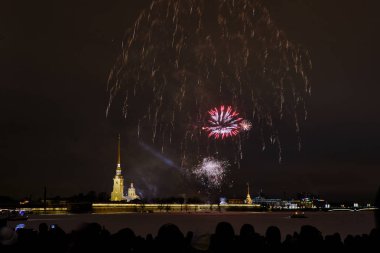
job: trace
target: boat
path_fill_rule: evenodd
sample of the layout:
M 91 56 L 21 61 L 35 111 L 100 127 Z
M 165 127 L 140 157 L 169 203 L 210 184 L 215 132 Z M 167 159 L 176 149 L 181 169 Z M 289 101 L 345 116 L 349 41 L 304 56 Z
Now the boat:
M 307 216 L 303 213 L 305 212 L 297 212 L 293 213 L 290 217 L 291 218 L 307 218 Z

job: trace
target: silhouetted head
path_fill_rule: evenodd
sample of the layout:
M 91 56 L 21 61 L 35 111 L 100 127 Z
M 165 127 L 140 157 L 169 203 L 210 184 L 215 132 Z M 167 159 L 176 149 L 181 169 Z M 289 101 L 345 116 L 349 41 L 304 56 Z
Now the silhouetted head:
M 316 228 L 310 225 L 305 225 L 301 227 L 300 236 L 299 234 L 299 239 L 302 243 L 309 244 L 315 244 L 313 245 L 321 244 L 321 241 L 323 241 L 323 238 L 321 232 Z
M 217 224 L 215 231 L 215 236 L 220 239 L 228 239 L 232 240 L 233 239 L 235 235 L 234 230 L 231 224 L 227 222 L 221 222 Z
M 158 240 L 165 241 L 178 240 L 182 240 L 184 239 L 184 235 L 183 234 L 177 226 L 171 223 L 167 223 L 167 224 L 162 225 L 159 229 L 156 239 Z
M 339 249 L 343 246 L 340 235 L 337 233 L 336 233 L 332 235 L 328 235 L 325 237 L 324 244 L 326 248 L 329 248 L 334 251 L 341 250 Z
M 167 224 L 162 225 L 158 231 L 156 239 L 161 242 L 167 243 L 168 242 L 173 243 L 177 243 L 182 242 L 184 238 L 183 234 L 179 228 L 175 225 L 171 223 L 167 223 Z
M 41 234 L 45 234 L 47 233 L 49 229 L 47 223 L 40 223 L 39 226 L 39 233 Z
M 120 230 L 115 234 L 113 235 L 113 239 L 119 242 L 129 246 L 131 248 L 134 243 L 134 241 L 136 237 L 134 231 L 129 228 L 124 228 Z
M 285 240 L 285 242 L 291 242 L 293 239 L 292 235 L 288 234 L 287 233 Z
M 267 241 L 269 245 L 276 245 L 281 244 L 281 234 L 279 228 L 275 226 L 271 226 L 267 228 L 265 236 Z
M 215 230 L 215 234 L 212 235 L 210 239 L 210 250 L 213 252 L 233 252 L 233 251 L 235 247 L 235 235 L 234 230 L 231 224 L 227 222 L 221 222 L 219 223 L 218 223 Z
M 169 223 L 162 225 L 159 229 L 156 239 L 157 244 L 158 242 L 159 251 L 166 252 L 180 252 L 179 248 L 180 249 L 182 250 L 184 243 L 184 235 L 176 225 Z
M 153 237 L 152 234 L 148 233 L 150 234 L 147 234 L 146 239 L 146 241 L 153 241 Z
M 240 232 L 240 237 L 243 238 L 251 238 L 255 235 L 255 231 L 253 226 L 250 224 L 245 224 L 241 227 Z
M 76 231 L 84 238 L 94 238 L 100 236 L 102 229 L 101 225 L 97 223 L 83 223 L 79 230 Z M 57 225 L 54 230 L 55 231 L 60 228 Z
M 121 247 L 124 251 L 125 252 L 129 252 L 134 248 L 135 244 L 136 237 L 134 232 L 129 228 L 123 228 L 116 233 L 110 236 L 110 247 L 111 245 L 110 251 L 114 251 L 120 248 Z
M 194 235 L 195 234 L 191 231 L 188 231 L 185 238 L 188 242 L 191 242 L 192 238 L 193 240 Z

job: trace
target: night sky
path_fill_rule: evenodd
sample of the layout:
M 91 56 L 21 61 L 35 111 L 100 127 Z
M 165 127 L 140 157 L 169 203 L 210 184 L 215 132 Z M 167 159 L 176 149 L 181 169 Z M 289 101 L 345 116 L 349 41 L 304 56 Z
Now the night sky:
M 121 50 L 121 42 L 126 29 L 131 27 L 141 10 L 151 4 L 148 0 L 122 1 L 102 1 L 98 0 L 68 1 L 2 1 L 0 13 L 0 195 L 41 197 L 46 184 L 49 196 L 67 196 L 91 190 L 110 193 L 116 166 L 116 142 L 118 132 L 122 137 L 122 165 L 126 184 L 132 180 L 140 193 L 146 197 L 191 195 L 192 186 L 182 180 L 179 170 L 168 166 L 139 144 L 125 125 L 125 120 L 115 114 L 105 117 L 108 100 L 107 77 Z M 343 200 L 372 201 L 380 184 L 380 133 L 380 93 L 378 63 L 380 52 L 380 22 L 378 1 L 277 0 L 265 0 L 264 2 L 277 26 L 286 33 L 289 40 L 299 43 L 309 50 L 313 65 L 311 76 L 312 88 L 308 111 L 310 116 L 302 128 L 302 151 L 294 152 L 294 147 L 285 148 L 283 161 L 280 165 L 274 152 L 255 152 L 242 162 L 241 168 L 233 168 L 233 184 L 222 193 L 230 197 L 243 197 L 245 193 L 245 184 L 248 180 L 252 186 L 252 195 L 256 196 L 261 189 L 270 196 L 281 197 L 299 192 L 310 192 L 332 201 Z

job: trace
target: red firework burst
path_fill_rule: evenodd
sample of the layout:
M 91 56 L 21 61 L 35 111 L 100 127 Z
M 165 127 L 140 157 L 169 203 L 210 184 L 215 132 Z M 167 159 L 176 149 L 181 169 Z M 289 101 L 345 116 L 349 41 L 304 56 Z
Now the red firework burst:
M 219 109 L 215 107 L 215 108 L 208 111 L 210 118 L 208 121 L 209 125 L 202 128 L 204 130 L 208 132 L 208 137 L 213 137 L 218 140 L 219 138 L 223 139 L 226 137 L 230 137 L 234 136 L 238 134 L 241 128 L 239 124 L 243 119 L 238 117 L 239 113 L 233 110 L 231 106 L 227 106 L 221 105 Z

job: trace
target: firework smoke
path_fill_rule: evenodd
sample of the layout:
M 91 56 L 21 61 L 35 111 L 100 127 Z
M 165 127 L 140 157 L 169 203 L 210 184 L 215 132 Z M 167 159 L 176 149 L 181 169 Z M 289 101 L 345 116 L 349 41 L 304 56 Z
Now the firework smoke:
M 241 112 L 242 117 L 250 120 L 255 127 L 255 136 L 264 150 L 267 145 L 277 146 L 279 160 L 281 160 L 281 124 L 292 124 L 300 148 L 301 144 L 300 135 L 301 123 L 307 117 L 306 100 L 311 92 L 309 77 L 311 69 L 311 62 L 308 52 L 287 39 L 284 33 L 273 22 L 268 11 L 259 0 L 226 1 L 222 0 L 158 0 L 152 2 L 149 8 L 141 12 L 131 29 L 127 32 L 122 44 L 122 51 L 110 73 L 108 83 L 109 97 L 108 114 L 113 100 L 119 94 L 125 97 L 122 111 L 130 127 L 135 127 L 137 136 L 145 142 L 151 142 L 163 151 L 165 146 L 178 150 L 181 163 L 202 156 L 206 156 L 217 151 L 221 152 L 212 140 L 202 137 L 202 127 L 207 121 L 207 110 L 221 104 L 229 104 Z M 243 156 L 244 138 L 239 136 L 229 144 L 228 154 L 235 154 L 240 160 Z

